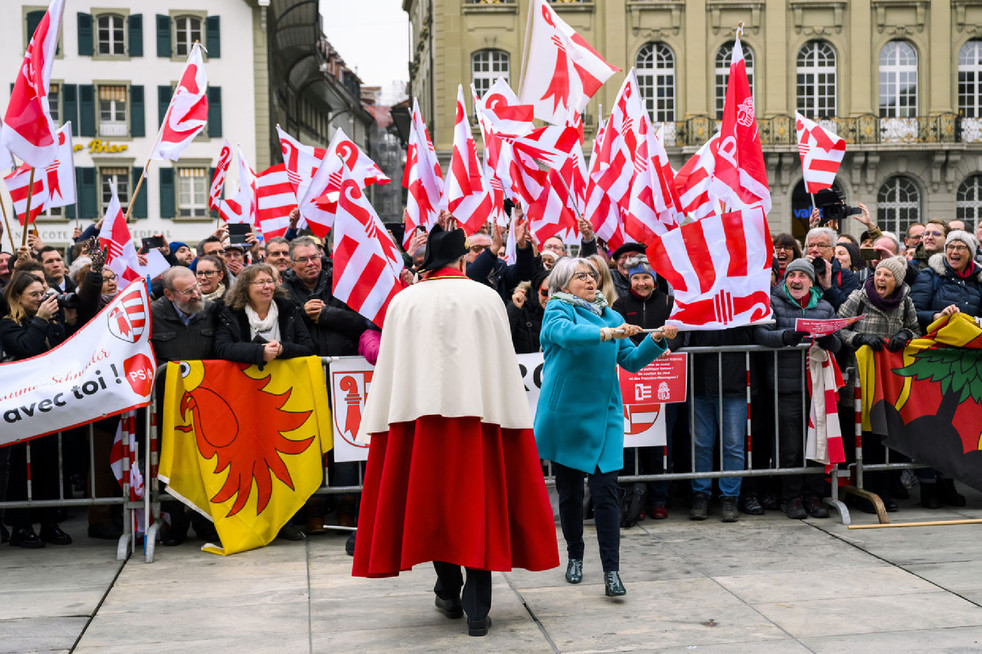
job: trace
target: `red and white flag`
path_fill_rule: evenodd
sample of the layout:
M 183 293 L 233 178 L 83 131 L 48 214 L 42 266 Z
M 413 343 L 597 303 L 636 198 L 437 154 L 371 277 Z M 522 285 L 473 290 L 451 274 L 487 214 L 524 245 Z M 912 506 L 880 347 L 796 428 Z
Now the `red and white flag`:
M 184 150 L 205 126 L 208 118 L 207 79 L 201 53 L 201 44 L 195 43 L 190 53 L 182 76 L 175 90 L 161 126 L 154 149 L 151 155 L 151 159 L 177 161 Z
M 605 127 L 599 153 L 599 168 L 592 176 L 594 180 L 618 206 L 623 217 L 629 212 L 631 187 L 636 175 L 647 166 L 645 162 L 637 159 L 638 148 L 646 139 L 651 127 L 637 81 L 636 74 L 633 68 L 628 74 L 618 93 L 611 113 Z
M 276 127 L 281 147 L 284 164 L 297 202 L 304 197 L 317 170 L 327 153 L 327 149 L 304 145 L 285 132 L 277 125 Z
M 705 218 L 665 233 L 648 246 L 647 253 L 654 271 L 666 279 L 675 291 L 675 304 L 667 322 L 694 330 L 720 329 L 748 325 L 771 318 L 770 287 L 773 248 L 763 207 L 758 207 Z
M 840 165 L 844 157 L 846 146 L 845 140 L 837 135 L 828 133 L 822 126 L 796 112 L 796 125 L 798 145 L 807 193 L 813 194 L 821 190 L 831 188 Z
M 127 473 L 129 477 L 130 500 L 136 500 L 142 498 L 144 493 L 144 482 L 138 457 L 135 425 L 136 417 L 136 412 L 129 412 L 121 415 L 110 452 L 109 463 L 115 478 L 122 488 Z M 123 460 L 125 456 L 129 461 L 129 466 L 127 470 L 123 470 Z
M 225 182 L 232 158 L 231 146 L 228 139 L 224 139 L 223 144 L 215 169 L 209 192 L 209 207 L 213 210 L 218 211 L 220 207 Z
M 16 164 L 9 150 L 2 143 L 2 139 L 0 139 L 0 172 L 4 173 L 16 167 Z M 3 127 L 2 121 L 0 121 L 0 133 L 2 133 Z
M 333 233 L 335 248 L 334 252 L 333 295 L 377 325 L 383 327 L 385 313 L 391 299 L 404 288 L 400 275 L 404 266 L 402 256 L 356 180 L 351 177 L 348 169 L 344 168 Z
M 27 203 L 32 169 L 29 164 L 24 163 L 15 170 L 5 176 L 4 181 L 12 200 L 14 210 L 21 225 L 25 224 L 24 215 L 27 209 Z M 31 202 L 29 222 L 33 223 L 38 215 L 43 212 L 47 201 L 47 196 L 43 171 L 34 171 L 33 191 L 30 192 Z
M 623 221 L 621 212 L 616 202 L 612 201 L 607 193 L 596 181 L 600 176 L 600 170 L 603 165 L 608 164 L 601 153 L 603 149 L 603 142 L 606 137 L 606 128 L 601 118 L 598 124 L 597 134 L 594 142 L 588 170 L 585 212 L 585 217 L 590 223 L 597 237 L 605 241 L 609 248 L 616 249 L 626 242 L 627 238 L 623 230 Z
M 591 97 L 596 93 L 606 80 L 621 69 L 607 63 L 577 32 L 558 16 L 546 0 L 532 0 L 529 5 L 531 30 L 523 78 L 519 95 L 523 102 L 535 105 L 535 117 L 557 125 L 564 124 L 569 108 L 582 113 Z
M 771 201 L 760 137 L 757 127 L 753 100 L 750 90 L 743 53 L 738 34 L 734 44 L 714 170 L 710 189 L 731 211 L 760 205 L 767 214 L 771 208 Z
M 241 148 L 237 148 L 238 166 L 238 190 L 232 198 L 221 201 L 219 212 L 222 219 L 228 223 L 243 223 L 255 226 L 259 225 L 257 206 L 257 176 L 243 155 Z
M 694 220 L 699 220 L 712 215 L 719 215 L 723 212 L 719 199 L 710 193 L 710 185 L 715 167 L 716 159 L 715 152 L 718 148 L 719 134 L 717 133 L 695 153 L 688 160 L 676 174 L 674 183 L 681 205 L 682 211 Z
M 267 169 L 258 175 L 257 184 L 257 204 L 259 224 L 264 240 L 284 236 L 289 227 L 289 216 L 293 209 L 297 206 L 296 199 L 286 168 L 285 164 L 278 164 Z
M 468 235 L 474 233 L 491 218 L 493 197 L 484 179 L 484 171 L 478 158 L 475 144 L 467 115 L 462 86 L 459 85 L 456 107 L 452 157 L 450 166 L 445 183 L 444 194 L 448 208 Z
M 127 283 L 148 277 L 154 278 L 170 267 L 166 260 L 157 249 L 152 249 L 147 255 L 147 265 L 141 264 L 117 196 L 115 180 L 109 181 L 111 196 L 99 235 L 100 247 L 107 249 L 106 265 Z
M 304 196 L 298 196 L 300 213 L 306 219 L 307 225 L 316 236 L 323 237 L 328 233 L 333 225 L 342 177 L 342 169 L 346 167 L 360 187 L 364 188 L 373 183 L 387 184 L 390 180 L 374 162 L 339 128 L 335 133 L 328 148 L 307 188 Z
M 403 187 L 409 190 L 407 201 L 404 245 L 408 247 L 409 242 L 416 228 L 421 225 L 428 232 L 437 219 L 444 186 L 444 181 L 435 150 L 420 112 L 416 99 L 414 98 L 406 165 L 403 180 Z
M 640 144 L 637 156 L 644 164 L 642 171 L 636 176 L 631 189 L 628 214 L 625 220 L 625 231 L 639 243 L 652 243 L 655 237 L 679 226 L 684 217 L 681 211 L 680 202 L 674 183 L 674 172 L 671 167 L 662 139 L 663 126 L 656 135 L 649 127 L 646 140 Z
M 71 122 L 67 122 L 57 133 L 56 138 L 58 145 L 56 158 L 44 168 L 46 207 L 61 207 L 76 204 L 76 181 L 73 157 L 73 146 L 71 134 Z
M 838 404 L 837 400 L 838 390 L 844 386 L 844 380 L 837 362 L 830 352 L 812 343 L 808 350 L 808 393 L 812 399 L 809 415 L 806 438 L 805 458 L 824 464 L 828 472 L 837 464 L 846 460 L 837 408 Z
M 65 0 L 52 0 L 51 4 L 35 30 L 15 79 L 7 109 L 3 119 L 4 124 L 0 141 L 10 152 L 19 157 L 31 167 L 42 168 L 51 162 L 57 155 L 57 143 L 56 127 L 51 117 L 48 95 L 53 62 L 55 57 L 64 8 Z

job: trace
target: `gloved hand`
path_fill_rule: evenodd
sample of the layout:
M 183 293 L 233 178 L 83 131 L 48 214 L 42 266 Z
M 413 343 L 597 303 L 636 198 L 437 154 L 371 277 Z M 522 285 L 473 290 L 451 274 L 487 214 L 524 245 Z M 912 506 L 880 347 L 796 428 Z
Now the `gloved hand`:
M 785 345 L 791 347 L 798 345 L 804 338 L 808 336 L 808 332 L 796 331 L 788 329 L 782 333 L 782 340 Z
M 819 347 L 826 350 L 831 350 L 835 346 L 836 340 L 834 334 L 830 334 L 819 338 L 818 338 L 816 342 Z
M 891 352 L 897 352 L 903 349 L 912 336 L 907 329 L 902 329 L 890 338 L 887 344 L 887 349 Z
M 862 334 L 853 339 L 857 349 L 863 345 L 867 345 L 875 352 L 880 352 L 883 348 L 883 342 L 881 338 L 868 334 Z

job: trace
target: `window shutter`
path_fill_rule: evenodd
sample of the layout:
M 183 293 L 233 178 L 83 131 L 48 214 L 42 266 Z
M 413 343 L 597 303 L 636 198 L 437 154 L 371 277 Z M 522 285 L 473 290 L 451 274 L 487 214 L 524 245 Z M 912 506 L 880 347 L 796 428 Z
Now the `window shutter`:
M 209 138 L 220 138 L 222 135 L 222 120 L 221 87 L 215 86 L 209 86 L 207 90 L 208 104 L 208 121 L 207 130 Z
M 136 14 L 127 16 L 129 55 L 131 57 L 143 57 L 143 35 L 142 14 Z
M 206 43 L 207 55 L 209 59 L 216 58 L 220 58 L 221 54 L 220 23 L 220 16 L 209 16 L 206 20 Z
M 163 57 L 170 58 L 172 55 L 171 32 L 171 21 L 170 16 L 157 14 L 156 17 L 156 41 L 157 57 Z
M 146 179 L 144 179 L 144 183 L 141 187 L 137 196 L 131 198 L 130 203 L 132 206 L 132 215 L 140 220 L 148 217 L 147 200 L 148 195 Z M 133 167 L 131 177 L 131 188 L 135 189 L 143 171 L 143 167 Z
M 25 52 L 36 29 L 46 12 L 43 10 L 29 11 L 26 16 L 26 40 L 24 45 Z
M 95 107 L 95 89 L 94 85 L 79 85 L 79 134 L 84 137 L 96 137 Z
M 62 84 L 61 88 L 63 116 L 64 121 L 71 121 L 72 125 L 72 136 L 75 137 L 79 136 L 79 117 L 78 94 L 78 85 L 74 84 Z
M 208 172 L 208 181 L 209 195 L 211 188 L 211 183 L 214 178 L 216 169 L 215 167 L 209 167 Z M 213 220 L 219 217 L 218 211 L 209 208 L 208 212 L 210 216 Z M 219 197 L 219 203 L 221 200 L 219 195 Z
M 130 101 L 130 135 L 133 137 L 145 137 L 145 131 L 144 87 L 141 85 L 132 85 L 130 89 L 129 97 Z
M 174 172 L 174 168 L 161 168 L 158 175 L 159 180 L 160 198 L 160 218 L 174 218 L 176 214 L 176 200 L 175 195 Z
M 173 91 L 171 86 L 158 86 L 158 127 L 161 126 L 166 115 Z
M 78 191 L 77 195 L 79 211 L 81 219 L 96 219 L 98 215 L 98 201 L 96 177 L 96 169 L 93 167 L 80 167 L 76 169 Z
M 81 56 L 93 56 L 93 15 L 79 12 L 77 15 L 78 37 L 78 54 Z

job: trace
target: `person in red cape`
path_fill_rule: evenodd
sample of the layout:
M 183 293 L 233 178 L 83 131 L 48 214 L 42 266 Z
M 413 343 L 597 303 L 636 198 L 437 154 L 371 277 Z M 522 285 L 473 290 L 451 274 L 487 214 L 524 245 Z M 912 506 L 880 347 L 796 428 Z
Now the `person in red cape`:
M 484 636 L 490 625 L 491 571 L 508 571 L 515 567 L 538 571 L 559 566 L 555 525 L 540 466 L 528 403 L 512 344 L 505 307 L 496 292 L 464 276 L 465 236 L 461 229 L 447 231 L 435 225 L 428 238 L 421 282 L 398 293 L 388 307 L 378 358 L 358 437 L 370 441 L 352 575 L 372 577 L 394 576 L 420 563 L 432 561 L 437 574 L 435 607 L 449 618 L 460 618 L 466 612 L 469 635 Z

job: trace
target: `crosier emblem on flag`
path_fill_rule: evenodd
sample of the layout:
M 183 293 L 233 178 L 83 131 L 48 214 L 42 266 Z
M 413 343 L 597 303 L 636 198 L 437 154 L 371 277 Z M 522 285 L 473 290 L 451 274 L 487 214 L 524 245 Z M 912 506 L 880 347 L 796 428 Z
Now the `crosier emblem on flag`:
M 765 214 L 772 208 L 760 137 L 757 127 L 743 53 L 738 32 L 734 45 L 718 142 L 715 152 L 715 165 L 710 187 L 711 192 L 732 210 L 736 210 L 758 205 L 763 207 Z
M 171 266 L 157 249 L 153 249 L 147 254 L 147 265 L 141 265 L 118 199 L 115 181 L 110 181 L 111 196 L 99 235 L 100 247 L 107 249 L 106 265 L 120 277 L 128 282 L 157 276 Z
M 25 224 L 25 212 L 27 208 L 27 200 L 29 193 L 28 187 L 33 185 L 33 189 L 30 193 L 32 199 L 30 211 L 29 222 L 33 223 L 38 215 L 44 210 L 47 199 L 44 177 L 35 175 L 33 184 L 30 184 L 33 169 L 25 162 L 15 170 L 4 177 L 4 182 L 12 199 L 14 210 L 21 225 Z
M 218 211 L 220 207 L 221 198 L 228 170 L 230 166 L 232 157 L 230 142 L 225 138 L 216 166 L 209 192 L 209 206 L 213 211 Z
M 488 219 L 492 210 L 492 198 L 484 178 L 484 172 L 477 157 L 477 152 L 467 115 L 462 86 L 458 85 L 453 145 L 450 169 L 445 184 L 444 194 L 448 208 L 469 235 L 475 233 Z
M 768 227 L 762 206 L 705 218 L 666 232 L 649 246 L 647 252 L 654 271 L 665 278 L 674 288 L 676 300 L 668 323 L 698 330 L 719 329 L 753 324 L 770 318 L 770 284 L 773 249 Z
M 205 126 L 208 118 L 207 83 L 201 52 L 202 47 L 199 43 L 195 43 L 189 55 L 185 69 L 174 93 L 157 137 L 157 141 L 150 159 L 177 161 L 183 151 Z
M 404 246 L 408 245 L 415 229 L 420 225 L 428 231 L 436 221 L 440 201 L 443 193 L 444 183 L 439 163 L 425 124 L 419 110 L 418 103 L 414 97 L 406 166 L 403 179 L 403 187 L 409 190 L 407 201 Z
M 289 217 L 291 212 L 296 206 L 296 197 L 284 164 L 278 164 L 267 169 L 258 175 L 257 185 L 257 198 L 258 218 L 263 237 L 267 241 L 272 238 L 284 236 L 289 227 Z
M 798 145 L 807 193 L 814 194 L 821 190 L 831 188 L 840 165 L 844 157 L 846 146 L 844 139 L 828 132 L 820 125 L 796 112 L 796 125 Z
M 532 0 L 529 7 L 531 26 L 528 52 L 524 63 L 525 67 L 519 96 L 523 102 L 534 105 L 535 117 L 557 125 L 565 124 L 569 108 L 582 114 L 589 100 L 610 77 L 621 69 L 607 63 L 578 33 L 557 15 L 546 0 Z
M 75 203 L 76 192 L 71 135 L 71 123 L 67 123 L 56 134 L 58 145 L 56 158 L 44 168 L 42 172 L 35 171 L 31 200 L 30 223 L 34 222 L 35 218 L 47 208 L 68 206 Z M 11 196 L 15 212 L 19 221 L 23 226 L 28 194 L 28 187 L 32 169 L 26 162 L 5 177 L 5 183 Z
M 51 162 L 57 155 L 58 144 L 55 126 L 51 118 L 48 94 L 52 67 L 55 56 L 64 8 L 64 0 L 53 0 L 34 32 L 13 85 L 4 121 L 2 140 L 3 145 L 31 167 L 42 168 Z
M 404 288 L 400 275 L 404 266 L 401 255 L 389 236 L 387 231 L 356 181 L 344 167 L 333 233 L 335 243 L 333 285 L 334 296 L 382 328 L 389 301 Z

